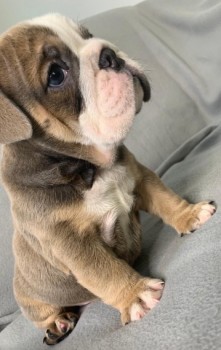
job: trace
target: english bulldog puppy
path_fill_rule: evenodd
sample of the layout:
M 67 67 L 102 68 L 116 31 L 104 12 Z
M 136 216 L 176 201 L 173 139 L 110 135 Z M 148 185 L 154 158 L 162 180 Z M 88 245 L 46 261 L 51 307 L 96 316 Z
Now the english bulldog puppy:
M 0 143 L 4 144 L 1 169 L 3 182 L 10 198 L 14 225 L 13 247 L 15 258 L 14 291 L 16 299 L 26 317 L 33 321 L 36 326 L 46 330 L 44 341 L 50 345 L 59 342 L 72 331 L 79 317 L 79 307 L 97 298 L 119 310 L 123 324 L 140 319 L 159 303 L 165 283 L 160 279 L 141 276 L 132 266 L 141 249 L 141 229 L 139 219 L 139 209 L 160 216 L 164 222 L 175 228 L 179 234 L 188 234 L 198 228 L 212 216 L 216 209 L 213 202 L 189 203 L 167 188 L 156 175 L 138 162 L 122 143 L 143 103 L 150 99 L 150 86 L 140 66 L 109 42 L 93 37 L 87 29 L 60 15 L 51 14 L 16 25 L 0 37 Z

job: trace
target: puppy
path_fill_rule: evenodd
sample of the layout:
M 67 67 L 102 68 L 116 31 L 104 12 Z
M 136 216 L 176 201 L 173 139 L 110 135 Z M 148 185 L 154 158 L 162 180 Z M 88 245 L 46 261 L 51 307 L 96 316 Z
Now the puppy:
M 83 27 L 60 15 L 47 15 L 20 24 L 2 35 L 0 41 L 0 143 L 4 144 L 2 164 L 2 179 L 10 198 L 15 232 L 13 242 L 15 260 L 14 291 L 17 301 L 26 317 L 33 321 L 36 326 L 46 330 L 44 341 L 48 344 L 56 344 L 72 331 L 79 316 L 76 307 L 98 298 L 119 310 L 123 324 L 140 319 L 157 304 L 162 294 L 164 284 L 161 280 L 142 276 L 131 267 L 141 250 L 141 232 L 139 220 L 139 209 L 158 215 L 163 221 L 176 229 L 179 234 L 188 234 L 198 228 L 214 214 L 215 208 L 214 203 L 203 202 L 193 205 L 182 199 L 165 186 L 155 174 L 137 162 L 133 155 L 122 144 L 143 102 L 150 100 L 150 86 L 141 68 L 109 42 L 95 38 Z

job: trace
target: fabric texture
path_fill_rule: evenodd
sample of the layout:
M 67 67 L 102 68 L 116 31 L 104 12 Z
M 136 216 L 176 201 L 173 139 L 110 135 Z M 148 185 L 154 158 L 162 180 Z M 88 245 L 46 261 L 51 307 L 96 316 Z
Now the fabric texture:
M 13 266 L 12 243 L 11 245 L 13 231 L 11 219 L 10 214 L 10 208 L 8 199 L 3 189 L 0 186 L 0 330 L 14 319 L 14 313 L 18 308 L 13 296 L 12 286 L 13 270 Z M 1 344 L 0 347 L 1 350 Z
M 98 301 L 86 307 L 75 329 L 67 339 L 57 345 L 55 349 L 72 350 L 78 349 L 85 350 L 113 349 L 120 350 L 146 349 L 169 350 L 219 350 L 221 345 L 221 239 L 221 216 L 220 212 L 221 200 L 221 128 L 220 124 L 221 106 L 221 81 L 219 77 L 221 64 L 221 21 L 221 3 L 217 0 L 209 1 L 193 0 L 147 0 L 135 6 L 110 11 L 84 21 L 93 34 L 104 38 L 113 42 L 135 59 L 144 65 L 152 87 L 152 98 L 150 103 L 146 104 L 135 122 L 134 126 L 125 143 L 142 163 L 158 172 L 164 182 L 182 196 L 193 202 L 205 200 L 215 200 L 218 206 L 217 212 L 210 221 L 193 234 L 180 238 L 173 229 L 165 225 L 158 218 L 142 213 L 143 239 L 142 253 L 135 266 L 142 274 L 165 279 L 166 283 L 163 296 L 159 304 L 140 321 L 121 327 L 119 312 L 112 308 Z M 2 188 L 0 194 L 0 311 L 0 350 L 39 350 L 49 348 L 42 344 L 42 331 L 38 330 L 18 312 L 12 292 L 12 281 L 13 261 L 11 245 L 12 227 L 8 200 Z M 53 11 L 57 10 L 54 2 Z

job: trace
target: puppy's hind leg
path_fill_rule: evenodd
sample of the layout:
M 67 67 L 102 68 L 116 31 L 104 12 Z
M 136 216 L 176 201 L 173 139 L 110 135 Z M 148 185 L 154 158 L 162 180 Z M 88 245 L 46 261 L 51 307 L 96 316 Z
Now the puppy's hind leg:
M 43 340 L 47 345 L 55 345 L 61 341 L 71 333 L 75 326 L 79 318 L 80 311 L 80 307 L 75 306 L 73 307 L 58 307 L 41 302 L 41 301 L 27 298 L 26 300 L 23 300 L 22 310 L 28 319 L 32 320 L 37 327 L 45 330 L 45 336 Z
M 66 310 L 66 307 L 62 310 L 60 310 L 60 313 L 55 317 L 53 322 L 49 324 L 46 330 L 44 339 L 42 340 L 48 345 L 53 345 L 58 343 L 68 336 L 71 333 L 75 326 L 79 318 L 79 314 L 77 310 L 73 307 L 73 309 Z

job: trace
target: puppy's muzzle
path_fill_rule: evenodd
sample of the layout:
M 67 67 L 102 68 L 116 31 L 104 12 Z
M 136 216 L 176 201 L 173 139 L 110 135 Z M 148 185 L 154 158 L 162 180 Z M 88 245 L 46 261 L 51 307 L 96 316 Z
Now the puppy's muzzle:
M 99 61 L 99 68 L 102 69 L 108 69 L 110 68 L 114 70 L 115 71 L 119 71 L 125 67 L 125 61 L 116 55 L 116 54 L 113 49 L 107 48 L 103 48 L 100 54 Z
M 133 77 L 135 86 L 136 86 L 138 82 L 141 87 L 143 92 L 143 96 L 142 100 L 146 102 L 150 99 L 150 86 L 148 81 L 144 74 L 140 72 L 136 69 L 127 65 L 124 59 L 118 57 L 114 50 L 110 48 L 107 47 L 102 49 L 100 55 L 98 65 L 100 69 L 104 69 L 106 70 L 111 69 L 116 72 L 119 72 L 126 68 L 126 69 Z M 140 110 L 140 107 L 137 109 Z M 140 103 L 137 104 L 140 105 Z

